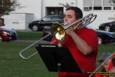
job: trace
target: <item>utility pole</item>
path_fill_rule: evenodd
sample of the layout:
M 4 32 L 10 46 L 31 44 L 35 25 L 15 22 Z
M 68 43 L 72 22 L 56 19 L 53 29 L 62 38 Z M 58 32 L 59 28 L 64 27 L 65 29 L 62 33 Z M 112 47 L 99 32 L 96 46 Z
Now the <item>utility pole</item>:
M 43 14 L 44 10 L 43 12 L 44 8 L 44 0 L 41 0 L 41 18 L 43 18 Z

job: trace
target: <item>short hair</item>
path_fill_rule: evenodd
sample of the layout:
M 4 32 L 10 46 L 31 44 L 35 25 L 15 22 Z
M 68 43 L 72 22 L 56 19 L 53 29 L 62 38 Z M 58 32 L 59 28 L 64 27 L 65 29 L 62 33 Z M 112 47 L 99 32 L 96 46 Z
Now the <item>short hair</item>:
M 73 10 L 75 13 L 76 19 L 84 17 L 83 16 L 83 14 L 81 9 L 77 7 L 69 7 L 65 10 L 67 11 L 68 10 Z

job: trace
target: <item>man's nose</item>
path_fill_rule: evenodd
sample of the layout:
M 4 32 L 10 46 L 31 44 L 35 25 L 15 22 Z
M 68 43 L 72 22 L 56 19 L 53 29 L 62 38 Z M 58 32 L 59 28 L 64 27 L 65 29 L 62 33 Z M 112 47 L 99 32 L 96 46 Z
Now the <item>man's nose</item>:
M 68 20 L 65 16 L 64 21 L 64 22 L 68 22 L 66 21 Z

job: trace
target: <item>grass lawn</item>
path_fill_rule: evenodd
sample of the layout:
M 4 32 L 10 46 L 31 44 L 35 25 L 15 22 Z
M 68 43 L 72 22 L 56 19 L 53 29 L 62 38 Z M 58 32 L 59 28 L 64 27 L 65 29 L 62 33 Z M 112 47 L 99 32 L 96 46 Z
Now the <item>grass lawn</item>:
M 28 60 L 23 60 L 23 59 L 19 57 L 19 53 L 21 49 L 22 51 L 22 49 L 32 43 L 28 42 L 17 42 L 13 41 L 9 42 L 4 42 L 4 43 L 0 41 L 0 77 L 56 77 L 56 73 L 54 73 L 48 72 L 48 71 L 44 64 L 39 56 L 40 55 L 37 55 Z M 40 34 L 35 32 L 31 32 L 33 33 L 29 32 L 30 33 L 25 32 L 24 33 L 19 32 L 18 34 L 18 38 L 21 39 L 32 40 L 30 39 L 34 40 L 38 39 Z M 36 51 L 34 47 L 28 50 L 29 51 Z
M 19 53 L 21 49 L 22 51 L 22 49 L 30 44 L 30 42 L 18 42 L 12 41 L 10 42 L 0 42 L 0 77 L 57 77 L 57 74 L 53 72 L 53 73 L 48 71 L 41 59 L 39 55 L 36 55 L 32 57 L 32 58 L 28 60 L 24 60 L 19 57 Z M 40 34 L 36 32 L 26 32 L 22 33 L 24 32 L 20 32 L 18 33 L 18 37 L 19 39 L 28 40 L 36 40 L 41 36 L 41 32 Z M 100 45 L 99 48 L 99 52 L 98 57 L 99 59 L 100 55 L 103 51 L 108 52 L 114 52 L 115 50 L 114 44 L 110 44 L 106 45 Z M 27 51 L 34 51 L 32 52 L 36 51 L 34 47 L 33 47 Z

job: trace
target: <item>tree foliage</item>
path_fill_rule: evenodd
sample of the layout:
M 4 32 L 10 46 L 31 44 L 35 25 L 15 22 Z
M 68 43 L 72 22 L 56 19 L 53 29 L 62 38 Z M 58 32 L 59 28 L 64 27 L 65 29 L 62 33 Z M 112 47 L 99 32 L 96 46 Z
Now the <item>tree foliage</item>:
M 0 0 L 0 16 L 7 14 L 15 9 L 17 3 L 16 0 Z

